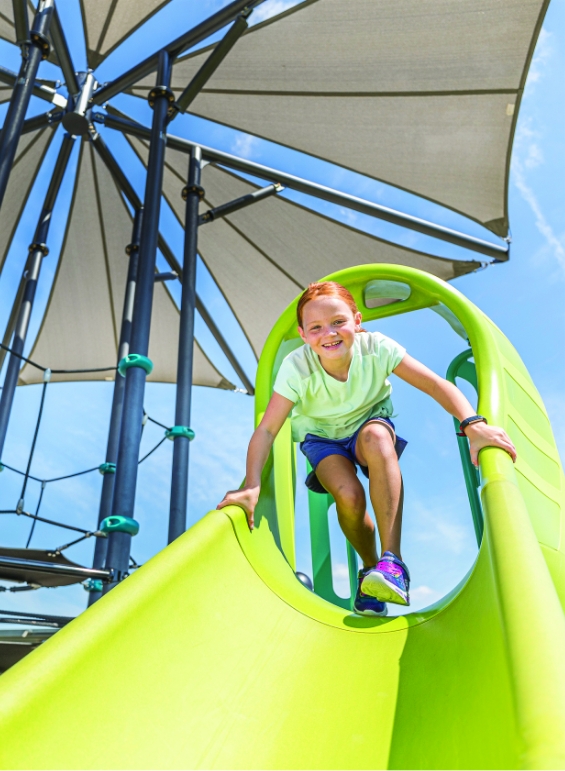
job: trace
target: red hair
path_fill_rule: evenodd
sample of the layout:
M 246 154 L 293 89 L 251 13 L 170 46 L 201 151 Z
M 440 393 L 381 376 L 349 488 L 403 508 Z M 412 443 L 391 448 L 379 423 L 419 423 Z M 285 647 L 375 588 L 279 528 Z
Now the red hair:
M 329 281 L 319 282 L 311 283 L 301 296 L 298 302 L 297 309 L 297 316 L 298 326 L 302 328 L 303 324 L 302 318 L 304 307 L 309 301 L 322 297 L 335 297 L 345 302 L 348 306 L 354 315 L 359 312 L 355 300 L 350 292 L 343 286 L 336 282 Z

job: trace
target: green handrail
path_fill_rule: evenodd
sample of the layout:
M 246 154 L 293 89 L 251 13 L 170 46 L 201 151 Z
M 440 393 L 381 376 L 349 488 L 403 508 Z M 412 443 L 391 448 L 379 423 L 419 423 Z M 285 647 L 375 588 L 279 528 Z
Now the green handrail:
M 472 514 L 474 528 L 478 546 L 480 547 L 484 530 L 484 518 L 478 490 L 481 484 L 479 471 L 472 463 L 469 450 L 469 445 L 466 437 L 457 435 L 457 439 L 462 465 L 465 483 Z M 475 365 L 468 360 L 474 355 L 471 349 L 467 349 L 457 356 L 449 365 L 446 375 L 446 379 L 455 384 L 457 377 L 465 380 L 473 386 L 478 396 L 478 385 Z M 459 421 L 454 418 L 456 434 L 459 434 Z

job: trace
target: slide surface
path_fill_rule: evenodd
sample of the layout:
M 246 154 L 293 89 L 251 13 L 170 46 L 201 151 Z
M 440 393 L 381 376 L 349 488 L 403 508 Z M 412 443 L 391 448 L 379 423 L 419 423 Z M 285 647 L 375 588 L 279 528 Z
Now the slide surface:
M 485 534 L 476 564 L 461 586 L 428 610 L 393 619 L 362 619 L 323 600 L 300 585 L 278 544 L 285 540 L 281 491 L 275 490 L 276 460 L 268 470 L 255 533 L 249 533 L 242 511 L 234 507 L 211 513 L 109 594 L 0 678 L 0 764 L 2 768 L 361 768 L 565 768 L 565 558 L 561 541 L 563 518 L 563 475 L 544 407 L 518 355 L 496 327 L 457 291 L 436 279 L 405 267 L 369 266 L 378 279 L 409 282 L 415 303 L 420 293 L 445 304 L 457 316 L 469 334 L 477 368 L 481 413 L 508 428 L 521 456 L 516 469 L 504 452 L 488 448 L 480 454 Z M 333 276 L 353 290 L 367 280 L 368 266 Z

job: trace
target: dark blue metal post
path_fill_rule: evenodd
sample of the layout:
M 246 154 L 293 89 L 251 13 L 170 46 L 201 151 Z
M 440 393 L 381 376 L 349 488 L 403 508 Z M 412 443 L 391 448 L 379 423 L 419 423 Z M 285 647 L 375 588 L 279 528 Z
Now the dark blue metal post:
M 25 116 L 35 83 L 35 80 L 40 62 L 49 55 L 50 48 L 47 36 L 54 7 L 54 0 L 41 0 L 30 35 L 30 46 L 22 46 L 22 61 L 0 137 L 0 207 L 4 197 L 22 129 Z
M 170 86 L 172 60 L 168 51 L 160 51 L 157 85 L 149 93 L 149 102 L 154 111 L 153 116 L 145 192 L 137 281 L 129 356 L 138 355 L 138 364 L 147 357 L 149 342 L 158 236 L 159 220 L 166 142 L 166 125 L 170 107 L 174 99 Z M 133 519 L 142 424 L 144 394 L 147 371 L 142 366 L 134 365 L 125 369 L 125 389 L 112 510 L 112 514 Z M 124 532 L 113 532 L 109 537 L 106 567 L 112 567 L 122 576 L 128 573 L 131 535 Z M 107 584 L 104 588 L 104 593 L 110 590 L 114 584 Z
M 15 328 L 7 370 L 0 399 L 0 459 L 2 455 L 19 372 L 22 362 L 18 355 L 22 355 L 24 347 L 43 258 L 49 253 L 46 243 L 53 209 L 73 146 L 74 138 L 65 133 L 35 233 L 34 242 L 30 245 L 25 288 Z
M 103 481 L 98 520 L 98 526 L 107 517 L 111 515 L 114 490 L 115 470 L 117 461 L 123 402 L 125 387 L 125 378 L 116 373 L 110 419 L 109 432 L 105 462 L 101 468 L 103 472 Z M 128 270 L 123 309 L 118 352 L 118 363 L 129 353 L 129 347 L 137 276 L 142 217 L 142 210 L 138 209 L 135 215 L 131 244 L 125 249 L 129 257 Z M 93 561 L 93 568 L 104 568 L 108 549 L 108 540 L 103 538 L 96 539 Z M 102 591 L 90 590 L 89 594 L 88 607 L 102 597 Z
M 168 543 L 170 543 L 186 530 L 190 433 L 185 430 L 183 436 L 180 428 L 188 429 L 190 424 L 193 368 L 194 328 L 196 293 L 197 237 L 198 228 L 199 204 L 204 192 L 200 185 L 202 153 L 200 147 L 195 147 L 190 155 L 187 186 L 183 191 L 186 203 L 184 255 L 178 355 L 175 421 L 176 434 L 174 440 Z

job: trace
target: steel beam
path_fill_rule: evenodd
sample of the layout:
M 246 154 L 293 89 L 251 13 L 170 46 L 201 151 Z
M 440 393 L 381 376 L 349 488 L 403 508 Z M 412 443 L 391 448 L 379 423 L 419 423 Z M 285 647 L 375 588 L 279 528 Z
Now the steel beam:
M 218 31 L 231 22 L 245 9 L 253 9 L 265 0 L 236 0 L 170 43 L 164 49 L 174 60 L 184 51 L 196 45 Z M 103 85 L 94 95 L 93 102 L 100 105 L 157 69 L 159 57 L 159 52 L 153 54 L 111 82 Z
M 137 209 L 134 219 L 132 237 L 132 242 L 125 248 L 129 256 L 128 268 L 123 307 L 118 352 L 118 364 L 129 352 L 129 348 L 137 277 L 142 218 L 142 209 Z M 125 379 L 116 372 L 110 419 L 105 463 L 116 465 L 117 461 L 125 384 Z M 114 491 L 115 473 L 104 473 L 98 519 L 98 527 L 105 518 L 111 515 Z M 108 549 L 108 539 L 96 538 L 93 562 L 93 568 L 104 568 Z M 102 597 L 102 592 L 89 591 L 88 607 Z
M 80 92 L 80 87 L 70 53 L 59 15 L 55 6 L 51 28 L 51 36 L 67 89 L 70 97 L 74 98 Z
M 201 299 L 197 293 L 196 298 L 196 308 L 249 394 L 254 395 L 254 387 L 250 380 Z M 118 186 L 122 191 L 134 209 L 141 207 L 141 202 L 133 187 L 99 133 L 92 140 L 95 147 L 113 176 Z M 168 244 L 160 232 L 158 238 L 158 248 L 173 271 L 177 273 L 182 282 L 182 268 Z
M 65 109 L 68 101 L 65 97 L 61 95 L 53 88 L 36 80 L 32 88 L 33 95 L 38 97 L 53 104 L 58 108 Z M 19 78 L 18 74 L 0 65 L 0 81 L 12 87 L 14 87 Z
M 216 70 L 248 27 L 246 17 L 250 12 L 249 10 L 246 14 L 240 14 L 235 21 L 226 34 L 218 43 L 190 82 L 176 101 L 176 106 L 179 112 L 185 112 L 193 101 Z
M 355 196 L 309 181 L 288 173 L 200 144 L 204 159 L 264 179 L 281 184 L 289 188 L 388 222 L 476 252 L 503 261 L 509 259 L 509 248 L 507 243 L 498 244 L 457 231 Z M 97 113 L 95 118 L 109 127 L 147 140 L 150 130 L 137 122 L 116 116 Z M 185 153 L 190 153 L 196 144 L 186 139 L 167 134 L 167 146 Z
M 183 192 L 186 202 L 184 251 L 181 306 L 180 313 L 175 416 L 175 426 L 190 427 L 193 369 L 194 331 L 196 296 L 197 238 L 198 230 L 198 216 L 199 204 L 204 192 L 200 185 L 202 153 L 197 146 L 190 155 L 187 185 Z M 188 489 L 188 475 L 190 439 L 186 436 L 174 437 L 168 540 L 169 544 L 186 530 Z
M 76 566 L 67 565 L 50 562 L 43 562 L 11 557 L 0 556 L 0 567 L 24 569 L 57 575 L 72 576 L 81 579 L 93 578 L 107 582 L 111 580 L 113 576 L 112 571 L 106 570 L 98 570 Z
M 137 280 L 131 335 L 130 352 L 146 358 L 148 353 L 158 236 L 160 207 L 166 145 L 165 129 L 170 103 L 168 95 L 172 66 L 172 58 L 165 50 L 160 53 L 156 86 L 153 92 L 153 117 L 145 191 Z M 125 371 L 125 389 L 112 510 L 112 514 L 133 518 L 141 436 L 146 370 L 139 366 L 133 366 Z M 110 534 L 106 566 L 113 568 L 123 576 L 128 573 L 131 534 L 114 532 Z M 111 589 L 111 584 L 104 591 Z
M 49 47 L 47 36 L 53 11 L 53 0 L 42 0 L 39 5 L 30 35 L 30 44 L 27 48 L 27 57 L 22 51 L 22 61 L 18 77 L 15 83 L 0 139 L 0 207 L 4 197 L 17 148 L 25 116 L 34 87 L 35 80 L 40 62 L 48 55 Z
M 0 399 L 0 459 L 2 454 L 8 427 L 21 361 L 20 357 L 23 353 L 43 258 L 48 254 L 46 243 L 53 210 L 73 146 L 74 138 L 66 133 L 63 139 L 59 153 L 34 235 L 34 240 L 29 249 L 28 265 L 25 288 L 15 328 L 7 370 Z
M 197 292 L 196 297 L 196 309 L 202 318 L 221 349 L 243 384 L 249 395 L 253 395 L 255 391 L 254 387 L 242 366 L 238 360 Z M 168 263 L 174 271 L 178 274 L 181 281 L 183 273 L 182 269 L 170 247 L 160 233 L 159 235 L 159 248 Z
M 247 207 L 253 204 L 278 193 L 284 189 L 282 185 L 275 183 L 260 189 L 250 194 L 245 195 L 231 201 L 208 210 L 199 216 L 199 226 L 226 216 L 234 212 Z

